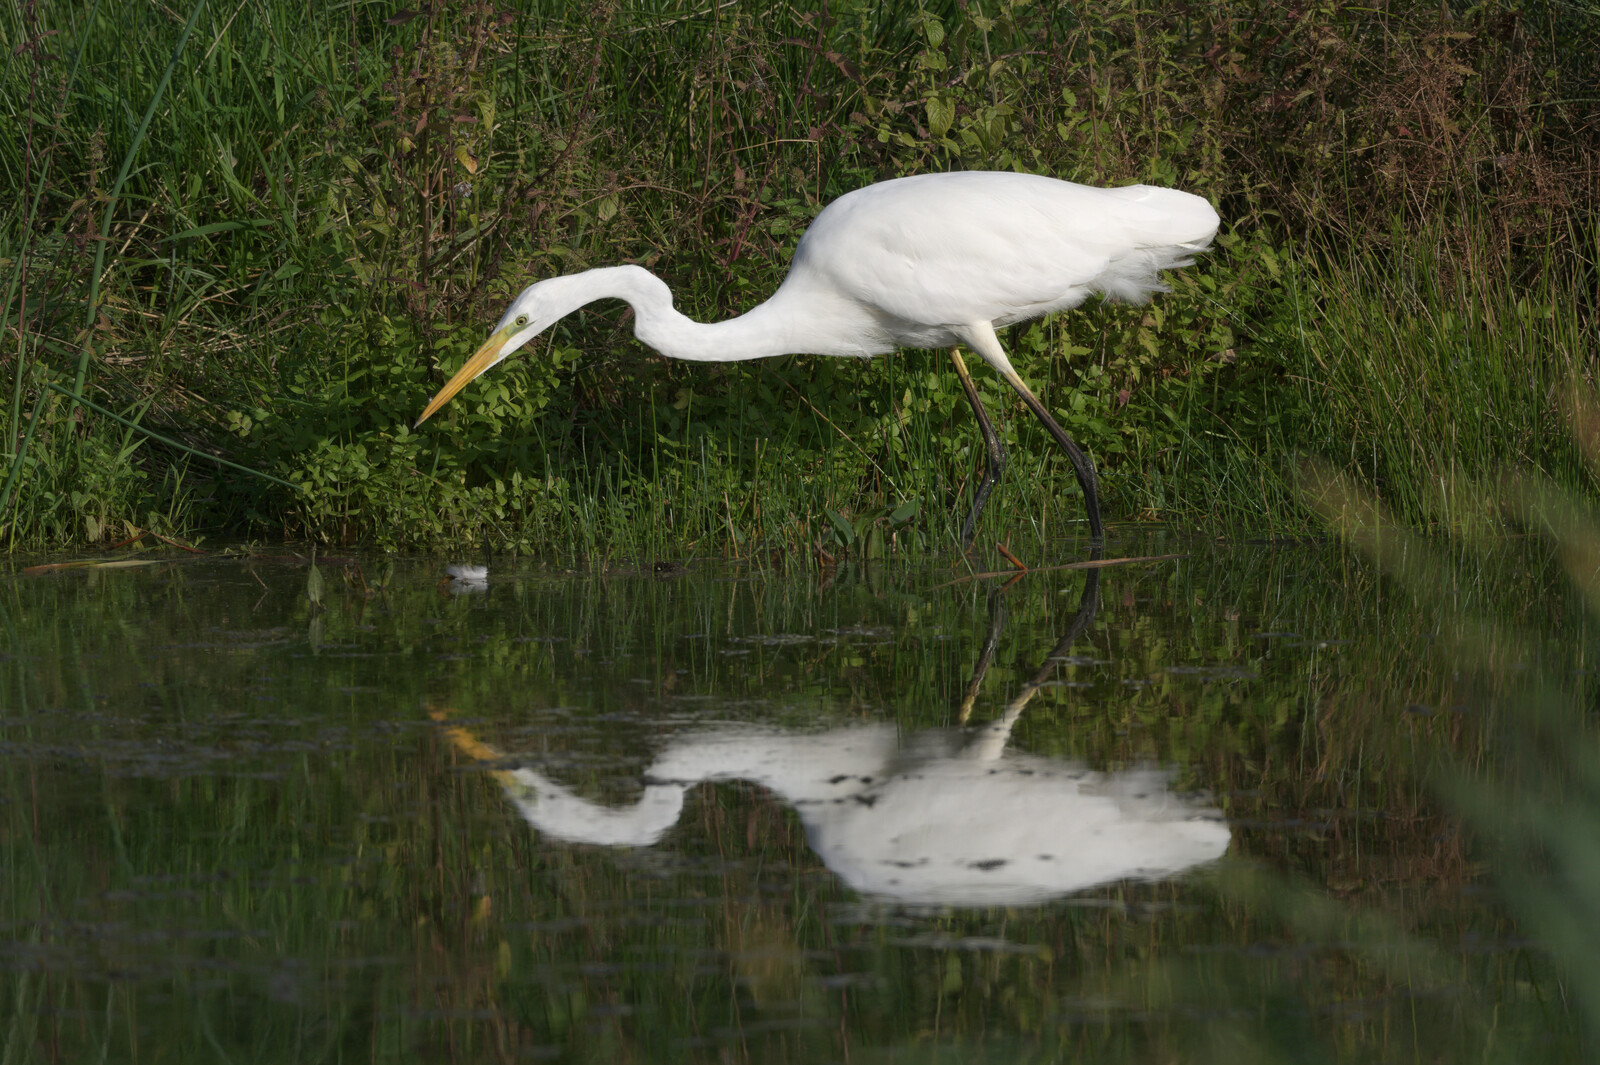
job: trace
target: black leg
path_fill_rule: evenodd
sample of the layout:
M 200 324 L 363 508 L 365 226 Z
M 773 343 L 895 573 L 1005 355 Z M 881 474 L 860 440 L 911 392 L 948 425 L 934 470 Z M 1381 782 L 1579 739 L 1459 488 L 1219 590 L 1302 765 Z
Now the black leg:
M 1047 656 L 1044 662 L 1007 706 L 1003 715 L 977 731 L 963 752 L 963 756 L 991 760 L 999 757 L 1005 748 L 1015 724 L 1031 700 L 1056 672 L 1060 659 L 1067 657 L 1072 644 L 1085 632 L 1095 615 L 1099 602 L 1099 569 L 1093 569 L 1087 574 L 1077 613 L 1068 631 Z M 968 712 L 989 660 L 987 655 L 980 662 L 980 669 L 969 686 L 969 694 L 963 705 L 962 724 L 966 724 Z M 986 652 L 998 635 L 996 616 L 992 614 L 990 639 L 985 644 Z M 991 606 L 1004 591 L 1003 587 L 991 593 Z M 1099 558 L 1099 551 L 1096 547 L 1092 552 L 1092 558 Z
M 965 394 L 976 416 L 984 441 L 986 452 L 983 476 L 974 494 L 974 502 L 961 530 L 961 544 L 963 553 L 970 548 L 979 515 L 1007 463 L 1008 456 L 981 402 L 977 389 L 957 349 L 951 348 L 951 357 Z
M 1028 688 L 1037 689 L 1051 678 L 1060 659 L 1067 657 L 1072 646 L 1083 634 L 1093 620 L 1100 604 L 1099 585 L 1101 571 L 1097 568 L 1088 571 L 1077 611 L 1068 630 L 1046 657 L 1027 683 Z M 1099 560 L 1102 551 L 1096 548 L 1091 550 L 1091 560 Z
M 1091 535 L 1091 543 L 1097 547 L 1104 541 L 1104 530 L 1099 508 L 1097 475 L 1090 459 L 1067 435 L 1040 401 L 1014 371 L 1007 373 L 1002 370 L 1002 375 L 1019 395 L 1067 455 L 1074 467 L 1077 479 L 1084 494 Z
M 989 627 L 976 664 L 959 708 L 958 724 L 963 725 L 967 723 L 983 680 L 994 659 L 1000 634 L 1004 624 L 1006 613 L 1001 595 L 1010 585 L 1003 585 L 990 591 L 988 598 L 990 617 Z

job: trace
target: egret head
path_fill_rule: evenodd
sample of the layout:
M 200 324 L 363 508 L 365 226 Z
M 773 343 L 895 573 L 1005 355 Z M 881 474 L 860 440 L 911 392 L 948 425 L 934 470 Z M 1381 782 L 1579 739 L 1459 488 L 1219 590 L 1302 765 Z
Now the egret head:
M 510 305 L 489 337 L 433 398 L 414 424 L 419 425 L 431 416 L 471 381 L 512 354 L 563 315 L 550 306 L 547 296 L 539 291 L 541 285 L 537 283 L 525 289 Z

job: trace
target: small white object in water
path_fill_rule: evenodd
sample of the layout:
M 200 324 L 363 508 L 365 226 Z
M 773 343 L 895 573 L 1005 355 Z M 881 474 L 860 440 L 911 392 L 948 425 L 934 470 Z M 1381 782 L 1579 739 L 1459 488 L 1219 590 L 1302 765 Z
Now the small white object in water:
M 488 566 L 463 563 L 452 563 L 445 567 L 447 575 L 457 580 L 473 582 L 481 582 L 486 581 L 488 573 Z

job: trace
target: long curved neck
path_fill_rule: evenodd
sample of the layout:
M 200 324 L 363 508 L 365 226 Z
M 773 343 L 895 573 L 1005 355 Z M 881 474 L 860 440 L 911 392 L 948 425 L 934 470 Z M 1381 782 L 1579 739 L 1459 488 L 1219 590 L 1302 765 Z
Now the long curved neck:
M 530 769 L 524 767 L 495 773 L 508 796 L 528 823 L 547 835 L 567 841 L 617 846 L 652 846 L 678 821 L 684 803 L 685 787 L 681 785 L 649 785 L 634 806 L 614 808 L 584 799 Z
M 544 281 L 540 287 L 549 294 L 552 304 L 564 314 L 599 299 L 616 298 L 628 302 L 635 313 L 635 337 L 667 357 L 683 360 L 712 362 L 737 361 L 794 353 L 822 353 L 797 328 L 795 315 L 785 310 L 784 301 L 776 296 L 743 315 L 725 322 L 706 324 L 693 321 L 674 309 L 671 291 L 662 280 L 641 267 L 631 265 L 596 269 Z

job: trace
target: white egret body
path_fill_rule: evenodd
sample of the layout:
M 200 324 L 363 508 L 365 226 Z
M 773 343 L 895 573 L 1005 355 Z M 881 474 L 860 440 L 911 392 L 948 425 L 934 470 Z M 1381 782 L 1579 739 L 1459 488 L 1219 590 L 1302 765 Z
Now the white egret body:
M 1160 272 L 1188 264 L 1208 247 L 1220 220 L 1209 202 L 1190 193 L 1150 186 L 1095 188 L 1035 175 L 1000 172 L 962 172 L 915 176 L 880 182 L 844 195 L 822 210 L 801 238 L 785 281 L 771 298 L 740 317 L 718 323 L 698 323 L 675 311 L 667 284 L 639 266 L 608 267 L 535 282 L 514 300 L 487 341 L 436 395 L 418 419 L 419 425 L 471 381 L 570 312 L 597 299 L 617 298 L 632 305 L 637 339 L 670 358 L 706 362 L 736 361 L 788 354 L 869 357 L 902 348 L 948 348 L 985 439 L 989 459 L 962 534 L 965 545 L 1006 457 L 956 347 L 966 344 L 1008 382 L 1068 454 L 1085 495 L 1093 539 L 1103 536 L 1094 467 L 1012 368 L 995 329 L 1074 307 L 1093 295 L 1138 302 L 1163 289 Z
M 796 809 L 813 849 L 833 872 L 862 894 L 918 904 L 1029 905 L 1121 879 L 1163 879 L 1223 856 L 1232 834 L 1216 809 L 1169 791 L 1169 773 L 1152 768 L 1096 773 L 1079 764 L 1004 750 L 1014 715 L 972 735 L 935 732 L 906 736 L 888 724 L 807 733 L 767 727 L 729 726 L 692 731 L 671 742 L 646 772 L 644 792 L 633 805 L 614 807 L 583 798 L 527 766 L 493 772 L 524 820 L 554 840 L 645 848 L 657 844 L 680 818 L 688 790 L 701 782 L 738 780 L 757 783 Z M 488 760 L 499 754 L 456 729 L 450 736 L 460 748 Z
M 1169 773 L 1152 768 L 1097 773 L 1075 763 L 1008 749 L 1016 724 L 1094 618 L 1099 602 L 1099 571 L 1089 572 L 1073 623 L 1000 716 L 981 727 L 906 733 L 888 724 L 858 725 L 811 733 L 748 724 L 687 728 L 668 742 L 645 772 L 641 796 L 629 807 L 592 802 L 527 766 L 490 770 L 526 821 L 552 839 L 612 846 L 649 847 L 660 841 L 680 818 L 688 791 L 701 782 L 737 780 L 757 783 L 796 809 L 815 853 L 850 886 L 867 895 L 921 904 L 1028 905 L 1119 879 L 1160 879 L 1223 856 L 1232 834 L 1216 809 L 1168 791 Z M 1004 615 L 993 597 L 990 630 L 962 707 L 963 722 L 989 665 Z M 503 756 L 459 726 L 447 726 L 446 734 L 457 750 L 487 763 Z M 449 711 L 433 710 L 433 718 L 446 723 Z

